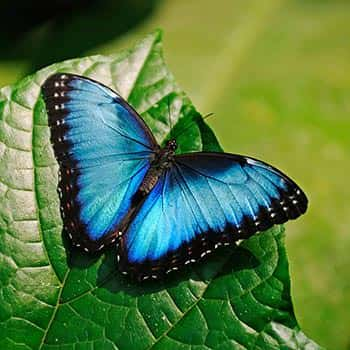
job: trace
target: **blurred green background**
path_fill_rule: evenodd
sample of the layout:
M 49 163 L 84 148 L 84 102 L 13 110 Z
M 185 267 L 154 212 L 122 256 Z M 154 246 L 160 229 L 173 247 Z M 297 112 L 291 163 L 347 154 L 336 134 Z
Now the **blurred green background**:
M 9 84 L 39 68 L 63 59 L 99 53 L 109 54 L 130 46 L 138 39 L 156 28 L 163 27 L 166 59 L 177 80 L 203 114 L 215 111 L 215 116 L 208 121 L 226 151 L 250 155 L 264 160 L 284 170 L 304 188 L 310 199 L 310 207 L 306 216 L 287 224 L 287 244 L 292 280 L 292 291 L 297 318 L 305 333 L 320 344 L 330 349 L 350 349 L 350 211 L 349 207 L 350 189 L 348 182 L 350 171 L 350 22 L 350 0 L 189 0 L 69 1 L 53 2 L 45 9 L 42 4 L 15 5 L 6 1 L 1 5 L 2 21 L 0 25 L 0 86 Z

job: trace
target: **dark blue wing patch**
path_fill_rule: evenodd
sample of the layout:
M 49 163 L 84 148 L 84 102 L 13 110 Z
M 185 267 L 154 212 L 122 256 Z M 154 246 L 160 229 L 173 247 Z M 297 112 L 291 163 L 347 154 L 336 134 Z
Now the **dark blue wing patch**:
M 259 231 L 263 231 L 274 225 L 283 223 L 290 219 L 295 219 L 306 211 L 307 201 L 305 194 L 293 181 L 276 169 L 260 161 L 245 157 L 221 153 L 196 153 L 177 156 L 174 166 L 167 171 L 151 192 L 134 218 L 121 240 L 118 255 L 119 265 L 122 272 L 130 273 L 140 280 L 161 277 L 167 273 L 197 260 L 223 245 L 230 245 L 240 239 L 247 238 Z
M 61 213 L 65 228 L 74 245 L 80 246 L 87 251 L 99 250 L 117 238 L 120 220 L 130 211 L 132 198 L 139 187 L 148 169 L 155 150 L 158 146 L 152 134 L 141 118 L 137 114 L 117 93 L 99 83 L 84 77 L 68 74 L 55 74 L 47 79 L 42 88 L 48 116 L 48 121 L 51 131 L 51 140 L 60 168 L 60 179 L 58 188 L 61 204 Z

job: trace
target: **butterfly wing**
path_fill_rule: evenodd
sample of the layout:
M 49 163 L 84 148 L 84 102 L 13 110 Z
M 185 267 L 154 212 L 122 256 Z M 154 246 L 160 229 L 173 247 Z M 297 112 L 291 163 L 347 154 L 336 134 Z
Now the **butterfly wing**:
M 47 79 L 42 88 L 43 96 L 45 100 L 54 151 L 60 166 L 60 180 L 58 188 L 61 202 L 61 211 L 65 228 L 75 245 L 83 247 L 86 251 L 99 249 L 116 238 L 117 225 L 132 207 L 132 199 L 149 167 L 154 151 L 158 147 L 150 130 L 134 110 L 116 93 L 104 85 L 84 77 L 68 74 L 55 74 Z
M 290 179 L 278 170 L 258 160 L 241 156 L 222 153 L 195 153 L 177 156 L 175 164 L 163 175 L 151 192 L 120 241 L 118 256 L 121 272 L 133 274 L 137 279 L 157 278 L 184 265 L 197 260 L 222 245 L 228 245 L 242 238 L 247 238 L 256 232 L 265 230 L 276 224 L 280 224 L 297 217 L 305 212 L 307 207 L 307 198 L 300 188 Z

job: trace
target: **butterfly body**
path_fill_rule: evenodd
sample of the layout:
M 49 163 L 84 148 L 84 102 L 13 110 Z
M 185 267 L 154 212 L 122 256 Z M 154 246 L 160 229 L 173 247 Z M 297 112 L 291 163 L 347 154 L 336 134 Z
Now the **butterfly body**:
M 157 143 L 151 131 L 134 109 L 118 94 L 100 83 L 85 77 L 59 73 L 48 78 L 43 85 L 42 90 L 48 114 L 48 121 L 51 131 L 51 140 L 60 171 L 58 190 L 61 206 L 61 213 L 64 229 L 74 245 L 88 252 L 98 251 L 113 244 L 117 246 L 116 254 L 119 270 L 139 280 L 160 278 L 172 271 L 194 262 L 222 246 L 235 244 L 237 240 L 247 238 L 255 233 L 298 217 L 307 210 L 307 198 L 301 189 L 287 176 L 275 168 L 261 161 L 249 157 L 227 153 L 199 152 L 184 154 L 176 154 L 177 145 L 176 138 L 170 139 L 162 149 Z
M 153 161 L 151 163 L 150 168 L 146 174 L 142 183 L 138 191 L 144 194 L 148 194 L 154 187 L 159 179 L 164 173 L 168 169 L 173 165 L 175 153 L 177 148 L 177 144 L 175 139 L 173 139 L 168 141 L 166 145 L 163 149 L 159 149 L 155 154 Z

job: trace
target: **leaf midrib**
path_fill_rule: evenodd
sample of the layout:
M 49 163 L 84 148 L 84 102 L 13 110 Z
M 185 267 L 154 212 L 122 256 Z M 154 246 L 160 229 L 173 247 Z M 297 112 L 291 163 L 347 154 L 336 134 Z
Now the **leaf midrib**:
M 60 301 L 63 290 L 67 279 L 70 272 L 70 269 L 67 269 L 67 270 L 61 284 L 60 283 L 60 288 L 57 299 L 56 304 L 51 317 L 48 323 L 48 325 L 44 333 L 40 344 L 38 349 L 41 350 L 44 344 L 45 344 L 46 338 L 53 322 L 54 320 L 60 305 Z

